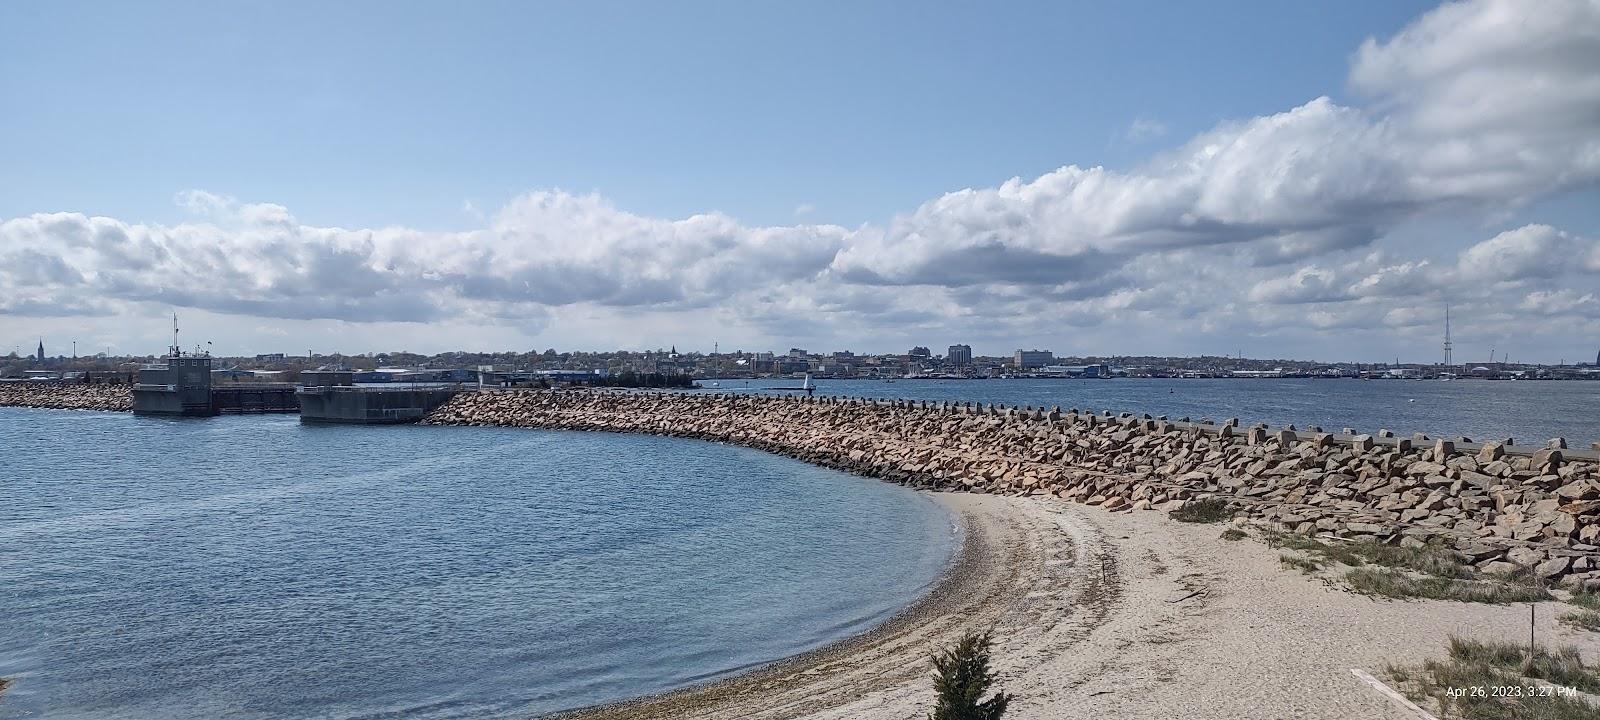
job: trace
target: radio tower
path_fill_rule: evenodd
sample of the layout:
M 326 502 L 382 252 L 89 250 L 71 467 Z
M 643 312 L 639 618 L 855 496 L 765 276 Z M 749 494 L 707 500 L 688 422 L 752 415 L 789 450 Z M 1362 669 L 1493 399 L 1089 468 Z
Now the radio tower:
M 178 341 L 178 335 L 179 331 L 177 315 L 174 310 L 173 317 L 173 342 L 169 349 L 169 357 L 179 357 L 181 353 L 180 347 Z
M 1445 331 L 1443 347 L 1444 353 L 1444 364 L 1447 370 L 1452 366 L 1452 345 L 1450 329 L 1450 310 L 1448 304 L 1445 309 Z

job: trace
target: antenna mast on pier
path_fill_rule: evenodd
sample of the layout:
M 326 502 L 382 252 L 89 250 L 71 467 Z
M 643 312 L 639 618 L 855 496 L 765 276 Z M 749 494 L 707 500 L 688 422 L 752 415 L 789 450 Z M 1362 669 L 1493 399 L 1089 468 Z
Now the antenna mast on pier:
M 1445 309 L 1445 331 L 1443 347 L 1444 351 L 1444 364 L 1447 369 L 1452 366 L 1452 351 L 1453 347 L 1451 339 L 1450 326 L 1450 309 L 1448 304 Z
M 178 341 L 178 335 L 179 331 L 177 315 L 174 310 L 173 317 L 173 340 L 172 344 L 169 348 L 169 355 L 172 357 L 179 357 L 181 353 Z

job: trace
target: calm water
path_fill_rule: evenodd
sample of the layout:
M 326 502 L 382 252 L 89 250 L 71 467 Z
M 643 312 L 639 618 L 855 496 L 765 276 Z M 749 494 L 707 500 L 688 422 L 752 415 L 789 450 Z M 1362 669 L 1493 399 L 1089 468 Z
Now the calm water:
M 1158 415 L 1224 418 L 1235 417 L 1249 423 L 1316 425 L 1334 431 L 1348 426 L 1367 433 L 1383 428 L 1406 434 L 1424 432 L 1436 437 L 1505 438 L 1540 444 L 1552 437 L 1566 437 L 1572 447 L 1585 447 L 1600 439 L 1600 381 L 1388 381 L 1284 379 L 1153 379 L 1063 380 L 1016 379 L 1012 380 L 898 380 L 892 383 L 862 380 L 817 380 L 818 393 L 938 401 L 977 402 L 1136 412 Z M 749 380 L 748 388 L 797 384 L 793 381 Z M 744 389 L 747 381 L 720 381 L 720 389 Z
M 927 589 L 944 568 L 954 539 L 950 519 L 924 495 L 751 450 L 665 438 L 482 428 L 306 427 L 290 415 L 173 421 L 114 414 L 0 409 L 0 675 L 18 680 L 0 702 L 3 718 L 521 717 L 673 688 L 812 648 L 875 625 Z

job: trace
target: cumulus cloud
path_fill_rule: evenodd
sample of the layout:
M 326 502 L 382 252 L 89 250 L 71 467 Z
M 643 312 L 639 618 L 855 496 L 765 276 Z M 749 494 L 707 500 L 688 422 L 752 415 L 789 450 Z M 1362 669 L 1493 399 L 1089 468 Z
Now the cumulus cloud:
M 1548 225 L 1533 224 L 1502 233 L 1470 247 L 1462 253 L 1459 262 L 1459 272 L 1463 279 L 1481 281 L 1510 281 L 1553 278 L 1565 272 L 1571 265 L 1573 259 L 1580 257 L 1578 240 Z
M 400 228 L 353 230 L 305 226 L 279 205 L 239 203 L 199 191 L 180 194 L 179 203 L 205 216 L 207 221 L 170 227 L 136 224 L 73 213 L 39 214 L 0 222 L 0 289 L 9 290 L 0 307 L 17 314 L 20 300 L 90 296 L 290 319 L 327 318 L 362 321 L 427 321 L 468 310 L 499 316 L 582 302 L 606 305 L 701 306 L 748 288 L 812 277 L 828 265 L 847 232 L 837 227 L 746 228 L 724 215 L 700 215 L 672 222 L 620 212 L 598 197 L 554 192 L 529 193 L 506 206 L 487 229 L 456 233 L 427 233 Z
M 1247 294 L 1252 301 L 1279 304 L 1292 304 L 1339 301 L 1351 297 L 1336 273 L 1314 266 L 1309 266 L 1298 270 L 1290 276 L 1264 280 L 1256 284 Z
M 1226 122 L 1127 170 L 1067 165 L 1035 178 L 949 192 L 884 221 L 853 228 L 819 224 L 751 226 L 716 212 L 669 220 L 630 213 L 597 196 L 554 191 L 529 192 L 489 215 L 468 202 L 461 209 L 482 226 L 462 232 L 322 227 L 303 224 L 285 207 L 191 189 L 174 198 L 194 219 L 175 225 L 152 225 L 74 213 L 47 213 L 0 220 L 0 314 L 102 313 L 119 306 L 150 304 L 290 320 L 322 318 L 368 323 L 429 321 L 465 317 L 542 326 L 571 308 L 659 313 L 711 312 L 777 335 L 812 326 L 873 336 L 887 329 L 945 326 L 979 334 L 1027 333 L 1062 322 L 1081 328 L 1160 317 L 1190 320 L 1198 332 L 1263 333 L 1278 328 L 1408 327 L 1432 321 L 1385 303 L 1479 302 L 1544 314 L 1592 311 L 1591 272 L 1600 272 L 1600 245 L 1538 223 L 1509 230 L 1446 257 L 1403 256 L 1382 247 L 1391 229 L 1445 210 L 1518 207 L 1545 195 L 1600 183 L 1600 25 L 1600 2 L 1476 0 L 1437 7 L 1392 37 L 1368 39 L 1353 54 L 1348 83 L 1364 103 L 1346 106 L 1324 96 L 1274 114 Z M 1147 119 L 1130 126 L 1128 136 L 1154 140 L 1165 128 Z
M 1542 315 L 1563 315 L 1581 313 L 1593 316 L 1600 313 L 1600 301 L 1593 292 L 1581 293 L 1568 288 L 1554 291 L 1540 290 L 1529 293 L 1520 304 L 1520 309 Z

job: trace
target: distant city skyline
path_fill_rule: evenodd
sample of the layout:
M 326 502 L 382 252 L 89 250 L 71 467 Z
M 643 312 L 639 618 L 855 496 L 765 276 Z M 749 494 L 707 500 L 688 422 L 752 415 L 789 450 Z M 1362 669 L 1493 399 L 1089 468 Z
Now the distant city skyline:
M 829 347 L 825 349 L 791 347 L 753 348 L 707 349 L 694 347 L 588 348 L 511 348 L 418 352 L 402 349 L 357 352 L 323 351 L 308 347 L 303 354 L 292 352 L 245 353 L 220 351 L 206 343 L 180 348 L 185 353 L 205 353 L 215 357 L 272 362 L 337 357 L 379 359 L 410 355 L 427 358 L 457 355 L 530 355 L 545 354 L 613 356 L 619 354 L 697 357 L 824 357 L 866 359 L 891 357 L 933 359 L 946 366 L 959 367 L 971 365 L 978 359 L 1029 368 L 1037 368 L 1073 359 L 1120 360 L 1136 362 L 1146 358 L 1173 360 L 1198 360 L 1210 358 L 1255 363 L 1283 362 L 1297 364 L 1342 365 L 1447 365 L 1464 368 L 1483 365 L 1600 366 L 1600 350 L 1592 363 L 1581 357 L 1545 362 L 1512 357 L 1508 352 L 1494 352 L 1492 357 L 1480 358 L 1455 357 L 1453 363 L 1443 363 L 1438 359 L 1379 358 L 1368 360 L 1267 355 L 1247 356 L 1241 354 L 1207 353 L 1184 355 L 1153 355 L 1134 353 L 1058 353 L 1049 348 L 1021 348 L 1000 352 L 984 352 L 964 343 L 951 345 L 942 353 L 923 345 L 899 351 L 860 351 L 846 347 Z M 30 361 L 62 358 L 77 359 L 76 343 L 72 342 L 72 354 L 47 355 L 41 339 L 37 351 L 24 354 L 18 346 L 13 346 L 7 357 Z M 108 349 L 83 355 L 85 360 L 99 357 L 160 357 L 164 352 L 113 354 Z
M 1351 362 L 1441 362 L 1447 306 L 1456 362 L 1588 360 L 1600 342 L 1600 108 L 1600 3 L 1590 0 L 1286 4 L 1242 0 L 1212 6 L 1023 4 L 993 7 L 829 4 L 788 6 L 475 4 L 464 8 L 287 2 L 254 8 L 98 3 L 0 5 L 0 92 L 17 101 L 0 123 L 0 347 L 71 346 L 142 355 L 162 352 L 174 310 L 184 317 L 184 346 L 212 341 L 220 354 L 531 349 L 838 347 L 878 353 L 969 344 L 977 356 L 1048 347 L 1060 356 L 1248 356 Z

